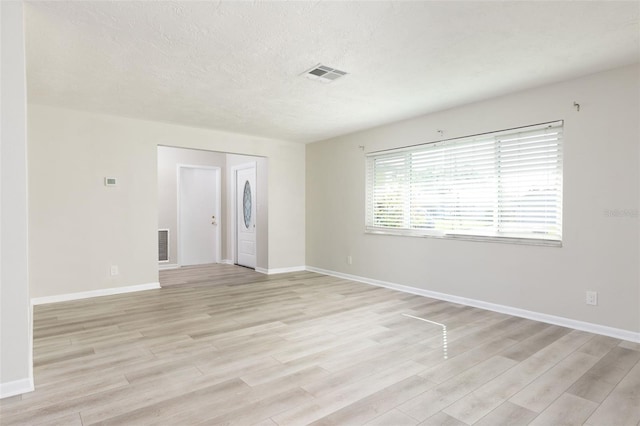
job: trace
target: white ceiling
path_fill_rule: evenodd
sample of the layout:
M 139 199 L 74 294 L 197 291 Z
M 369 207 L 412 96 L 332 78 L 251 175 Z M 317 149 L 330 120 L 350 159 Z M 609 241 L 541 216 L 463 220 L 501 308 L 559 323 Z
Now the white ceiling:
M 437 1 L 247 2 L 146 2 L 142 1 L 94 2 L 69 1 L 27 3 L 27 59 L 28 97 L 31 102 L 304 142 L 319 140 L 519 90 L 640 61 L 639 2 L 531 2 Z M 349 72 L 348 76 L 327 85 L 299 75 L 319 62 Z

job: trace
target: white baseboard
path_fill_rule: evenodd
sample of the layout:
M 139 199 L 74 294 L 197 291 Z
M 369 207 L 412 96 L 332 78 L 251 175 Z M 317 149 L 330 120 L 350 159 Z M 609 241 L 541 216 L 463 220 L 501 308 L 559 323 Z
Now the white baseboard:
M 255 271 L 264 274 L 271 275 L 276 274 L 296 272 L 304 271 L 308 270 L 306 266 L 298 266 L 294 267 L 276 268 L 268 269 L 257 267 L 256 266 Z
M 31 305 L 37 305 L 83 299 L 95 297 L 120 294 L 141 291 L 161 288 L 159 283 L 150 283 L 146 284 L 122 287 L 117 287 L 81 292 L 34 298 L 31 299 Z
M 29 377 L 33 379 L 34 375 L 34 371 L 33 343 L 34 339 L 33 334 L 34 324 L 33 317 L 34 309 L 34 305 L 30 303 L 29 310 L 29 318 L 28 341 L 28 361 L 29 369 L 28 373 Z
M 398 284 L 339 272 L 308 266 L 307 265 L 306 270 L 327 275 L 359 282 L 376 286 L 383 287 L 403 292 L 451 302 L 515 316 L 542 322 L 607 336 L 629 341 L 640 343 L 640 333 L 622 329 L 586 322 L 558 316 L 536 312 L 498 304 L 442 293 L 427 290 Z
M 297 266 L 295 267 L 275 268 L 269 269 L 268 272 L 269 275 L 274 274 L 297 272 L 306 271 L 306 266 Z
M 180 267 L 180 265 L 176 264 L 159 264 L 158 270 L 162 270 L 179 269 Z
M 5 383 L 0 383 L 0 399 L 9 397 L 30 392 L 34 390 L 34 382 L 32 377 Z
M 222 259 L 220 263 L 225 264 L 234 265 L 234 264 L 233 260 L 229 259 Z

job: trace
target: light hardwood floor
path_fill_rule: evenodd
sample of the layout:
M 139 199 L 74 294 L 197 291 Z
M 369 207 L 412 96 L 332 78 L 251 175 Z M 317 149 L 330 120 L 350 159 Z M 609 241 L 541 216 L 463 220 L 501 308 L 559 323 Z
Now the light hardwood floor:
M 38 306 L 34 315 L 34 392 L 0 401 L 1 425 L 79 425 L 102 424 L 147 425 L 235 424 L 248 425 L 466 425 L 544 425 L 581 424 L 615 426 L 640 424 L 640 345 L 542 323 L 307 272 L 267 276 L 226 264 L 161 272 L 162 289 Z M 401 315 L 408 314 L 447 325 L 447 347 L 444 355 L 442 327 Z

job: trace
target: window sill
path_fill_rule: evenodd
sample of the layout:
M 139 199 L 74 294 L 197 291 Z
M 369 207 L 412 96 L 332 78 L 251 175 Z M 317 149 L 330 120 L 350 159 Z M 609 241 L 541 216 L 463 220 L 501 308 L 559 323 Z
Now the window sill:
M 366 229 L 364 234 L 412 237 L 441 239 L 480 242 L 509 244 L 552 247 L 562 247 L 562 241 L 554 240 L 511 237 L 485 236 L 458 234 L 450 234 L 434 232 L 435 233 L 428 233 L 405 231 L 399 231 L 375 229 Z

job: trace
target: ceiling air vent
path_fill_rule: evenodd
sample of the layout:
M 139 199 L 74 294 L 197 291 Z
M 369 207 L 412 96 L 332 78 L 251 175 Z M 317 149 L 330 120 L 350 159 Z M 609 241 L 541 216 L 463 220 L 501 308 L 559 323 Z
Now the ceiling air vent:
M 319 64 L 303 73 L 307 78 L 315 80 L 326 83 L 333 81 L 347 75 L 347 73 L 343 71 L 339 70 L 320 64 Z

